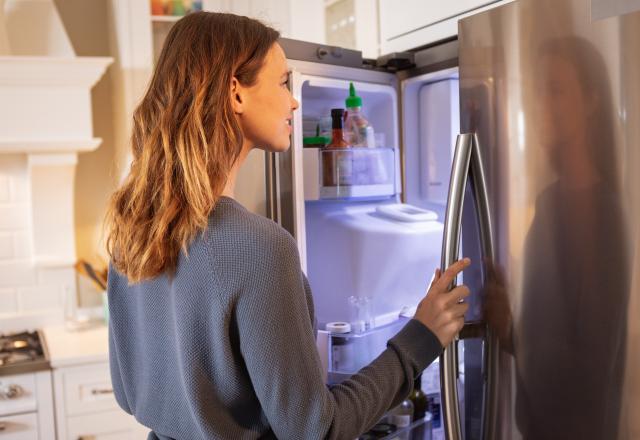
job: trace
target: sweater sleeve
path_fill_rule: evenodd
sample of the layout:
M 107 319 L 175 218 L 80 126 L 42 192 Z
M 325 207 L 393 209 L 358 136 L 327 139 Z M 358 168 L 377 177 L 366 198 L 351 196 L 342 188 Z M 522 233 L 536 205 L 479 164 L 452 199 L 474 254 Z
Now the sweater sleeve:
M 236 312 L 240 349 L 256 394 L 274 432 L 278 438 L 333 439 L 355 438 L 375 424 L 386 411 L 406 397 L 411 391 L 414 378 L 440 354 L 442 348 L 436 336 L 425 326 L 416 320 L 409 321 L 401 331 L 387 343 L 387 348 L 373 362 L 344 382 L 329 389 L 324 382 L 319 356 L 316 350 L 313 325 L 305 294 L 305 285 L 295 243 L 289 235 L 270 243 L 253 270 L 246 290 L 240 296 L 236 305 Z

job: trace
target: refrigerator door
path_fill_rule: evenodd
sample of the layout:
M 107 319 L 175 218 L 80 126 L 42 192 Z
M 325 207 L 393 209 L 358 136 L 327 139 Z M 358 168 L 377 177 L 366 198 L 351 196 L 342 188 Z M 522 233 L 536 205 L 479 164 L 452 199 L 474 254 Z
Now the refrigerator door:
M 640 207 L 640 132 L 638 128 L 640 117 L 640 12 L 592 20 L 590 0 L 522 0 L 460 21 L 459 44 L 461 131 L 477 134 L 483 162 L 494 243 L 494 256 L 485 263 L 484 317 L 499 341 L 498 378 L 494 383 L 496 403 L 495 430 L 491 439 L 640 439 Z M 466 248 L 466 224 L 462 219 L 462 248 Z M 447 438 L 458 440 L 460 433 L 450 428 Z

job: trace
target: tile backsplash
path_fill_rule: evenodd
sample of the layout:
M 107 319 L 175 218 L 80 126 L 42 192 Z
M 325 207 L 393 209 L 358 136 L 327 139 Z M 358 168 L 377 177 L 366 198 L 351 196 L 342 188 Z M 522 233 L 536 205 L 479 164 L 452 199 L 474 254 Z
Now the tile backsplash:
M 0 155 L 0 316 L 26 315 L 45 312 L 61 316 L 64 303 L 65 288 L 75 289 L 75 274 L 71 267 L 42 267 L 33 263 L 31 248 L 31 228 L 27 155 L 14 155 Z

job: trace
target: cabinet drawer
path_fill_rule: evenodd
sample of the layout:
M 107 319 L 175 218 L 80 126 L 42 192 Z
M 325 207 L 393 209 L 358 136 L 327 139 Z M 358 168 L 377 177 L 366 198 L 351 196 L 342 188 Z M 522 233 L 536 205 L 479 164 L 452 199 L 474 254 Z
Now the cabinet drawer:
M 0 414 L 13 414 L 30 412 L 37 410 L 36 390 L 37 391 L 35 374 L 31 373 L 0 377 L 0 387 L 3 391 L 14 390 L 14 394 L 9 398 L 0 399 Z
M 66 410 L 66 415 L 69 416 L 113 409 L 119 409 L 114 396 L 109 370 L 108 364 L 96 364 L 77 367 L 65 368 L 62 372 L 63 386 Z
M 38 421 L 35 413 L 30 413 L 28 414 L 24 414 L 0 417 L 0 439 L 15 440 L 31 440 L 38 439 Z
M 67 439 L 59 439 L 62 440 L 138 440 L 145 437 L 140 437 L 136 432 L 136 423 L 134 418 L 121 410 L 113 410 L 92 414 L 70 417 L 67 420 Z

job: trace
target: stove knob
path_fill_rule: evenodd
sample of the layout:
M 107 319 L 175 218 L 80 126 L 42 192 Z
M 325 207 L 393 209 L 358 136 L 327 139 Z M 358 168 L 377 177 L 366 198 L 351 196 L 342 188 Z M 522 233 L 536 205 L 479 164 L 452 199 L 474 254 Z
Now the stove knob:
M 15 384 L 11 384 L 0 388 L 0 399 L 13 399 L 21 397 L 24 393 L 24 389 L 19 385 Z

